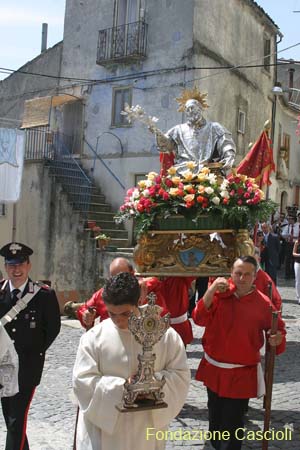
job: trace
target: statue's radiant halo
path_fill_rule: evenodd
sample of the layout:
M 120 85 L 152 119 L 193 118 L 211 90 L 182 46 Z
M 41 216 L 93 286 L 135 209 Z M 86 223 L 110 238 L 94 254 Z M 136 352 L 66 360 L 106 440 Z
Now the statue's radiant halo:
M 205 93 L 201 94 L 201 93 L 197 87 L 198 86 L 195 86 L 191 89 L 184 89 L 181 94 L 181 96 L 176 98 L 176 100 L 180 106 L 179 105 L 178 111 L 183 112 L 187 101 L 192 99 L 197 100 L 201 104 L 202 108 L 208 108 L 209 106 L 206 101 L 207 93 Z

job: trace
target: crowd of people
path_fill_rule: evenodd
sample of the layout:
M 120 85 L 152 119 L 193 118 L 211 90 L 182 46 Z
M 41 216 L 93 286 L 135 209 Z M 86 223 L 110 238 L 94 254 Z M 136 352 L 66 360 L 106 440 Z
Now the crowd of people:
M 80 340 L 73 372 L 73 388 L 78 407 L 78 418 L 74 450 L 122 450 L 126 449 L 163 450 L 167 440 L 155 438 L 156 434 L 165 431 L 184 405 L 190 382 L 190 375 L 185 347 L 194 339 L 189 315 L 195 324 L 205 328 L 202 344 L 204 352 L 195 377 L 206 386 L 208 399 L 208 413 L 211 448 L 219 450 L 240 450 L 243 442 L 236 430 L 243 428 L 246 407 L 250 398 L 262 396 L 266 392 L 261 367 L 261 350 L 265 342 L 280 354 L 285 350 L 285 326 L 280 314 L 278 318 L 278 331 L 271 334 L 272 311 L 281 311 L 281 298 L 276 288 L 277 272 L 280 264 L 285 264 L 287 278 L 293 275 L 293 256 L 295 260 L 296 277 L 300 271 L 299 214 L 297 224 L 294 218 L 280 218 L 271 226 L 262 224 L 256 237 L 257 255 L 239 257 L 233 264 L 230 278 L 200 279 L 189 277 L 137 278 L 130 262 L 123 258 L 117 258 L 110 265 L 110 278 L 78 311 L 78 318 L 87 331 Z M 32 249 L 21 243 L 11 242 L 0 249 L 0 255 L 4 257 L 7 279 L 0 280 L 0 390 L 2 409 L 7 429 L 5 450 L 29 450 L 26 428 L 28 411 L 36 387 L 40 383 L 46 351 L 59 333 L 60 323 L 58 303 L 54 290 L 34 282 L 29 277 Z M 194 170 L 199 171 L 205 165 L 219 161 L 224 173 L 233 166 L 236 148 L 230 132 L 219 123 L 207 121 L 202 114 L 207 105 L 206 95 L 194 88 L 178 98 L 180 110 L 186 113 L 187 122 L 173 127 L 164 135 L 156 131 L 157 144 L 163 155 L 173 154 L 177 174 L 184 172 L 188 164 L 194 161 Z M 153 348 L 156 356 L 153 368 L 156 380 L 161 380 L 166 408 L 149 408 L 126 414 L 115 407 L 122 401 L 125 386 L 135 382 L 140 365 L 141 345 L 136 341 L 128 328 L 128 317 L 137 316 L 149 293 L 154 293 L 162 314 L 170 313 L 170 327 Z M 189 306 L 191 296 L 196 306 Z M 146 326 L 153 327 L 151 320 Z M 193 284 L 197 289 L 193 295 Z
M 277 218 L 271 223 L 260 223 L 254 233 L 253 239 L 256 247 L 256 252 L 259 254 L 261 267 L 268 273 L 276 285 L 277 283 L 277 274 L 278 270 L 283 270 L 285 279 L 295 279 L 296 297 L 297 302 L 300 304 L 300 212 L 293 211 L 293 215 L 289 212 L 288 214 L 280 213 Z
M 123 258 L 117 258 L 110 264 L 110 276 L 103 287 L 92 296 L 78 311 L 78 318 L 87 331 L 81 338 L 73 371 L 73 390 L 78 403 L 78 418 L 75 449 L 82 450 L 138 448 L 157 450 L 165 448 L 165 441 L 155 439 L 155 432 L 165 430 L 184 405 L 190 382 L 190 376 L 185 347 L 193 339 L 191 323 L 188 318 L 189 300 L 192 283 L 198 287 L 195 305 L 191 313 L 194 323 L 205 328 L 203 342 L 204 354 L 195 377 L 207 387 L 210 442 L 212 448 L 233 450 L 241 448 L 242 442 L 234 431 L 243 426 L 248 399 L 264 394 L 264 383 L 260 367 L 260 352 L 265 340 L 281 354 L 285 348 L 285 326 L 280 316 L 278 332 L 271 336 L 271 310 L 281 310 L 281 299 L 273 281 L 258 265 L 259 253 L 256 258 L 249 256 L 239 258 L 234 262 L 230 278 L 206 279 L 204 283 L 189 277 L 137 278 L 130 262 Z M 1 321 L 0 388 L 2 408 L 7 428 L 6 450 L 30 450 L 26 434 L 27 415 L 34 392 L 40 381 L 46 351 L 59 333 L 60 326 L 58 304 L 54 291 L 47 286 L 34 283 L 29 277 L 31 248 L 19 243 L 10 243 L 0 249 L 0 253 L 5 259 L 6 279 L 1 281 L 0 315 Z M 145 303 L 149 292 L 155 292 L 162 316 L 167 312 L 171 314 L 170 327 L 155 347 L 155 376 L 160 379 L 164 378 L 163 392 L 167 407 L 163 409 L 149 409 L 131 414 L 123 414 L 115 408 L 122 400 L 125 383 L 133 380 L 138 370 L 138 355 L 142 348 L 127 329 L 130 314 L 139 314 L 139 306 Z M 145 438 L 147 429 L 152 430 L 151 439 Z M 272 287 L 272 303 L 270 299 L 270 283 Z M 221 437 L 228 432 L 226 441 Z

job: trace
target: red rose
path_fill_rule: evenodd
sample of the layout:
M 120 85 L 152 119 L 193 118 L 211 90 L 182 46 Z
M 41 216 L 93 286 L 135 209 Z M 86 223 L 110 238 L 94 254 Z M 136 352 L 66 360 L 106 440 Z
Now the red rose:
M 153 186 L 149 188 L 149 195 L 151 196 L 155 196 L 156 192 L 156 188 Z
M 187 202 L 186 203 L 186 208 L 192 208 L 190 207 L 194 206 L 195 202 L 194 199 L 193 201 Z

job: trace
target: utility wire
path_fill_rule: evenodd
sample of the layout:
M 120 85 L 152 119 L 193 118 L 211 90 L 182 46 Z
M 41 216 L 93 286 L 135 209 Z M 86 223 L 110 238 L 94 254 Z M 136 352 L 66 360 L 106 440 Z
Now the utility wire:
M 245 63 L 233 66 L 234 65 L 218 66 L 206 66 L 194 67 L 181 66 L 162 69 L 155 69 L 148 71 L 139 72 L 132 74 L 126 74 L 115 77 L 112 77 L 100 79 L 86 79 L 67 77 L 63 77 L 24 71 L 20 70 L 14 71 L 12 69 L 0 68 L 0 71 L 10 71 L 15 74 L 20 73 L 20 74 L 53 78 L 60 80 L 77 81 L 77 83 L 40 89 L 33 91 L 29 91 L 25 92 L 21 95 L 17 95 L 2 97 L 3 100 L 21 98 L 27 95 L 39 93 L 66 89 L 70 87 L 91 86 L 135 79 L 136 80 L 169 73 L 185 72 L 193 70 L 218 70 L 218 72 L 201 77 L 188 80 L 187 83 L 198 81 L 222 74 L 228 70 L 244 69 L 253 68 L 279 66 L 288 64 L 290 60 L 269 64 L 251 64 L 251 63 L 262 60 L 262 57 L 256 57 Z M 137 86 L 132 86 L 136 89 L 142 90 L 159 89 L 166 87 L 184 86 L 182 85 L 186 84 L 183 81 L 163 86 L 157 86 L 140 88 Z M 277 52 L 280 53 L 300 45 L 300 42 Z M 265 58 L 274 55 L 276 52 L 272 53 L 264 56 Z M 300 65 L 300 61 L 293 61 L 293 64 Z
M 76 81 L 90 83 L 107 83 L 111 82 L 115 80 L 120 80 L 148 76 L 152 76 L 157 74 L 161 74 L 170 72 L 186 70 L 192 70 L 196 69 L 209 70 L 222 69 L 231 70 L 235 68 L 248 68 L 257 67 L 250 64 L 249 63 L 254 62 L 261 60 L 261 57 L 253 59 L 252 59 L 247 63 L 233 66 L 221 66 L 193 67 L 181 66 L 162 69 L 155 69 L 148 71 L 138 72 L 134 74 L 121 75 L 116 77 L 111 77 L 103 79 L 91 79 L 81 78 L 67 77 L 45 74 L 34 72 L 25 71 L 20 69 L 16 70 L 5 68 L 0 67 L 0 71 L 7 71 L 2 73 L 10 72 L 12 74 L 20 74 L 36 76 L 50 78 L 59 80 Z M 276 53 L 280 53 L 300 45 L 300 42 L 279 51 Z M 267 57 L 271 56 L 275 54 L 275 52 L 264 56 Z M 275 63 L 273 65 L 282 64 L 280 63 Z

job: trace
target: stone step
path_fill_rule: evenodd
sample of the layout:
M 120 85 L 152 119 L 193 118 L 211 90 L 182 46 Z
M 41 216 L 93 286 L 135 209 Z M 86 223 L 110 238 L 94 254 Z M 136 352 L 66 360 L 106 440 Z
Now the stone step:
M 74 165 L 65 166 L 57 165 L 51 165 L 50 168 L 50 173 L 63 173 L 61 174 L 68 173 L 78 173 L 76 172 L 82 173 L 82 172 L 78 166 L 74 164 Z
M 105 204 L 109 205 L 105 202 L 105 196 L 102 194 L 101 193 L 97 194 L 90 191 L 89 195 L 90 197 L 90 204 Z M 85 192 L 81 192 L 77 190 L 74 189 L 66 190 L 70 195 L 76 195 L 78 199 L 78 200 L 80 204 L 81 198 L 86 198 L 86 194 Z
M 116 214 L 111 212 L 111 205 L 110 205 L 106 203 L 89 203 L 88 208 L 88 216 L 89 220 L 91 215 L 92 216 L 91 220 L 95 219 L 93 218 L 94 214 L 97 218 L 99 215 L 108 214 L 112 214 L 112 219 L 115 215 Z M 82 205 L 83 206 L 87 203 L 78 201 L 74 201 L 73 205 L 74 205 L 75 212 L 78 207 L 80 211 L 83 209 L 79 207 Z
M 109 228 L 102 227 L 99 225 L 96 226 L 100 226 L 101 230 L 100 234 L 101 233 L 105 233 L 104 234 L 111 238 L 124 239 L 128 240 L 128 232 L 125 230 L 124 230 Z
M 101 219 L 108 220 L 114 222 L 114 218 L 116 214 L 115 212 L 107 211 L 101 212 L 103 211 L 93 211 L 89 210 L 87 214 L 87 219 L 90 220 L 103 220 Z
M 110 245 L 118 247 L 127 248 L 128 242 L 128 233 L 123 226 L 117 225 L 114 220 L 115 212 L 111 212 L 111 205 L 105 202 L 105 198 L 100 189 L 96 187 L 85 173 L 83 169 L 81 171 L 77 164 L 68 159 L 65 161 L 53 161 L 47 165 L 50 167 L 49 175 L 59 182 L 66 193 L 71 204 L 75 212 L 81 212 L 82 221 L 90 220 L 94 220 L 97 226 L 101 227 L 101 232 L 105 234 L 111 238 Z
M 134 248 L 135 247 L 118 247 L 118 252 L 121 253 L 128 253 L 133 254 Z
M 103 233 L 107 234 L 107 230 L 113 231 L 117 231 L 121 232 L 125 231 L 124 228 L 117 228 L 114 222 L 108 221 L 102 220 L 104 221 L 98 220 L 96 222 L 96 227 L 99 227 Z
M 78 183 L 77 184 L 75 179 L 74 182 L 75 183 L 65 183 L 64 185 L 69 188 L 68 189 L 76 191 L 82 189 L 82 184 Z M 103 195 L 100 189 L 92 184 L 89 186 L 89 190 L 91 194 L 92 195 Z
M 63 184 L 67 185 L 76 186 L 75 185 L 81 188 L 86 185 L 89 189 L 92 189 L 92 186 L 91 181 L 84 177 L 85 176 L 81 173 L 79 171 L 76 175 L 72 174 L 66 174 L 50 173 L 49 176 L 57 179 Z
M 119 248 L 121 247 L 124 252 L 128 253 L 127 250 L 126 245 L 128 245 L 128 239 L 126 238 L 112 238 L 109 243 L 108 245 L 117 247 L 119 253 Z M 99 250 L 100 252 L 100 249 L 96 249 Z

